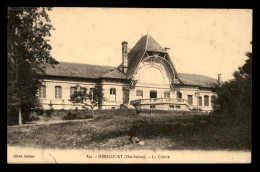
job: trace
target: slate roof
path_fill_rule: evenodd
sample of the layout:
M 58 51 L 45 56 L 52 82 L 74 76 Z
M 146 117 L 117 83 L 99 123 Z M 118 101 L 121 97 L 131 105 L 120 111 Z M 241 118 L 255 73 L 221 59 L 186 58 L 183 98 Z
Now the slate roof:
M 217 79 L 212 78 L 207 76 L 195 74 L 179 73 L 178 72 L 179 76 L 179 77 L 184 84 L 185 85 L 192 85 L 204 87 L 211 87 L 214 85 L 212 84 L 217 84 Z
M 109 72 L 102 76 L 101 77 L 101 78 L 105 78 L 118 79 L 127 79 L 127 78 L 126 74 L 125 74 L 117 69 L 116 69 L 114 70 L 113 70 Z
M 50 65 L 46 65 L 45 74 L 41 73 L 42 75 L 55 76 L 72 77 L 96 79 L 105 74 L 108 73 L 113 70 L 117 68 L 115 67 L 107 66 L 95 65 L 76 63 L 63 62 L 59 62 L 59 64 L 55 65 L 54 68 Z
M 95 65 L 76 63 L 61 62 L 53 68 L 51 65 L 47 65 L 45 70 L 45 74 L 42 75 L 55 76 L 73 77 L 78 78 L 85 78 L 96 79 L 100 78 L 121 79 L 127 79 L 127 75 L 118 70 L 116 67 L 106 66 Z M 178 73 L 179 77 L 184 84 L 187 85 L 191 85 L 207 87 L 211 87 L 212 85 L 213 84 L 217 84 L 217 79 L 212 78 L 207 76 L 194 74 Z
M 173 67 L 174 72 L 176 75 L 175 77 L 180 79 L 182 84 L 187 85 L 192 85 L 204 87 L 210 87 L 214 84 L 217 84 L 217 80 L 213 78 L 201 75 L 194 74 L 178 73 L 177 72 L 173 64 L 167 51 L 162 48 L 150 35 L 146 35 L 142 37 L 130 51 L 128 54 L 128 70 L 126 74 L 125 74 L 119 70 L 122 64 L 117 67 L 108 66 L 94 65 L 78 63 L 61 62 L 57 65 L 54 66 L 54 68 L 50 65 L 46 65 L 45 74 L 41 73 L 41 75 L 54 76 L 72 77 L 77 78 L 81 78 L 96 79 L 100 78 L 121 79 L 126 79 L 133 75 L 139 63 L 144 55 L 145 51 L 150 51 L 164 53 L 166 54 L 166 58 Z

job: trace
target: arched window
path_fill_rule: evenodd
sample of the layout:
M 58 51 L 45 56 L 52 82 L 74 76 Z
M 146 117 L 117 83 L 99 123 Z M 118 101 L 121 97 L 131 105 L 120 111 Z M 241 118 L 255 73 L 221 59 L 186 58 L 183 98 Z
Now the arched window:
M 41 98 L 46 98 L 46 86 L 45 85 L 41 85 L 40 87 L 39 96 Z
M 60 86 L 55 86 L 55 99 L 62 99 L 62 87 Z
M 210 96 L 206 95 L 204 97 L 204 106 L 209 106 L 209 97 Z

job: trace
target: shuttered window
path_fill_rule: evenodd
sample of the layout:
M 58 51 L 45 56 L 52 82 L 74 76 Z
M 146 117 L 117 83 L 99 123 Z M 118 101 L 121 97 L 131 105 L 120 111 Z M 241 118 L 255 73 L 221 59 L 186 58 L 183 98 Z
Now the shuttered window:
M 188 95 L 188 103 L 189 105 L 193 105 L 193 96 L 192 95 Z
M 204 106 L 209 106 L 209 96 L 205 95 L 204 98 Z
M 60 86 L 55 86 L 55 99 L 61 99 L 62 97 L 62 87 Z
M 44 85 L 40 86 L 40 90 L 39 95 L 40 98 L 46 98 L 46 87 L 47 86 Z
M 199 100 L 199 106 L 202 106 L 202 97 L 200 95 Z

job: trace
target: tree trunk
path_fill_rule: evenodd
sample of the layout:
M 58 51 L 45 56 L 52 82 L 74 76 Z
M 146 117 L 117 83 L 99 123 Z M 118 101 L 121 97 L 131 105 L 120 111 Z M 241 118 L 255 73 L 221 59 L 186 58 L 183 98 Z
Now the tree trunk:
M 93 108 L 91 106 L 92 113 L 92 115 L 93 119 L 95 114 L 94 113 L 94 106 Z
M 21 108 L 19 108 L 19 125 L 22 125 L 22 119 Z

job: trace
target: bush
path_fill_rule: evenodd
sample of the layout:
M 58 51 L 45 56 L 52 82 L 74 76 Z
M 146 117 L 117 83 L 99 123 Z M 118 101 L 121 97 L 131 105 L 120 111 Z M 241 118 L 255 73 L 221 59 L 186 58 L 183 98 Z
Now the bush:
M 39 108 L 35 109 L 35 111 L 37 114 L 38 115 L 43 115 L 44 111 L 42 108 Z
M 66 116 L 65 115 L 63 119 L 66 120 L 70 120 L 77 119 L 77 114 L 76 114 L 69 112 L 68 113 Z
M 29 116 L 28 122 L 35 121 L 39 120 L 39 117 L 35 116 L 31 116 L 30 118 Z
M 53 109 L 49 109 L 51 110 L 46 110 L 46 113 L 48 117 L 51 117 L 51 115 L 53 111 Z

